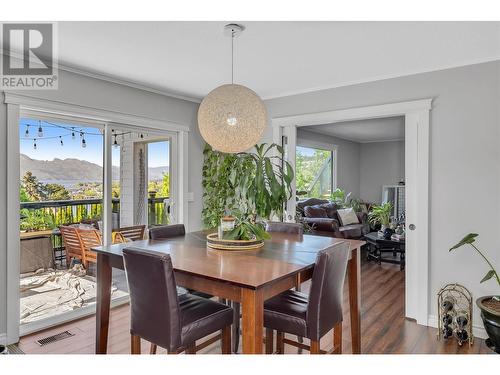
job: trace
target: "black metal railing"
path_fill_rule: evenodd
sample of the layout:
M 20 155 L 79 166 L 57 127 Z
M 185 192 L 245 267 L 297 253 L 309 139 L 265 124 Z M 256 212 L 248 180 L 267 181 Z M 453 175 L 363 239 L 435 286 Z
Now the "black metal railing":
M 100 220 L 102 213 L 102 199 L 96 198 L 90 199 L 49 201 L 25 202 L 20 203 L 20 209 L 29 211 L 21 211 L 21 220 L 23 220 L 23 212 L 28 214 L 38 211 L 44 214 L 38 218 L 38 225 L 43 225 L 44 216 L 46 217 L 47 227 L 55 227 L 62 225 L 86 222 L 90 223 Z M 166 203 L 169 197 L 148 197 L 148 225 L 155 225 L 168 224 L 169 220 L 169 208 Z M 120 212 L 120 198 L 112 198 L 112 212 L 116 213 Z

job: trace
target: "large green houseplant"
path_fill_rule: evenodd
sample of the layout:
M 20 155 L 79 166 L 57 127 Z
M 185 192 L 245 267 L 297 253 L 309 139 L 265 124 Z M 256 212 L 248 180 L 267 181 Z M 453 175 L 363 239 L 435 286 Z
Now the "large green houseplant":
M 234 154 L 228 154 L 216 151 L 207 144 L 204 150 L 204 162 L 202 172 L 203 200 L 202 218 L 205 228 L 215 228 L 220 224 L 220 220 L 227 212 L 237 217 L 237 223 L 246 223 L 255 224 L 260 220 L 283 215 L 285 201 L 291 197 L 291 184 L 294 175 L 292 167 L 283 158 L 283 148 L 276 144 L 267 144 L 255 145 L 255 152 L 246 152 Z M 258 228 L 255 237 L 260 237 Z
M 486 343 L 491 349 L 500 354 L 500 295 L 479 297 L 476 302 L 481 312 L 481 316 L 486 331 L 489 337 L 486 341 Z M 491 279 L 495 280 L 500 290 L 500 276 L 489 259 L 484 254 L 475 244 L 478 234 L 474 233 L 469 233 L 460 241 L 449 249 L 449 251 L 453 251 L 465 245 L 467 245 L 478 253 L 489 267 L 489 270 L 481 280 L 480 284 Z

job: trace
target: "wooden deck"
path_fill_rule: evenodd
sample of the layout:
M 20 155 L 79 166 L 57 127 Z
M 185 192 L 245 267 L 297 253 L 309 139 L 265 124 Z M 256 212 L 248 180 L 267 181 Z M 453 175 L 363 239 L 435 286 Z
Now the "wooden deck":
M 439 341 L 436 338 L 437 329 L 420 326 L 415 323 L 404 318 L 404 272 L 399 271 L 399 266 L 388 264 L 377 265 L 373 263 L 367 263 L 363 261 L 361 274 L 362 284 L 362 353 L 387 354 L 393 353 L 398 354 L 425 353 L 429 354 L 492 353 L 484 344 L 484 340 L 476 339 L 474 345 L 470 348 L 466 345 L 459 347 L 455 340 Z M 61 354 L 68 353 L 83 353 L 90 354 L 94 353 L 95 318 L 93 316 L 20 338 L 19 348 L 28 354 L 43 353 Z M 129 353 L 130 348 L 129 323 L 129 306 L 122 306 L 112 310 L 110 320 L 110 331 L 108 353 L 114 353 L 118 354 Z M 70 330 L 75 336 L 41 347 L 35 341 L 41 338 L 64 331 Z M 343 331 L 343 353 L 351 353 L 351 347 L 349 329 L 349 315 L 347 310 L 344 314 Z M 321 348 L 329 350 L 332 346 L 333 335 L 329 333 L 321 340 Z M 220 343 L 215 343 L 198 353 L 220 353 Z M 286 353 L 297 353 L 297 349 L 286 345 Z M 149 353 L 149 343 L 143 342 L 143 353 Z M 348 310 L 347 296 L 346 292 L 344 304 Z

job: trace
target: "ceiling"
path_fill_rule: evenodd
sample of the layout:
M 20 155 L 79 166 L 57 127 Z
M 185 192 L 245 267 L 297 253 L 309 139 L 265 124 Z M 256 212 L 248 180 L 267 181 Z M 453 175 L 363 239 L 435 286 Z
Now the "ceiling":
M 303 127 L 304 130 L 325 135 L 332 136 L 359 143 L 367 143 L 389 141 L 403 141 L 405 135 L 404 122 L 404 116 L 386 118 L 341 122 L 332 124 L 311 126 Z
M 235 42 L 235 82 L 249 86 L 265 99 L 351 84 L 500 59 L 500 22 L 240 22 L 247 28 Z M 230 39 L 223 34 L 223 26 L 228 22 L 59 22 L 59 61 L 61 65 L 169 93 L 199 100 L 215 87 L 230 81 Z

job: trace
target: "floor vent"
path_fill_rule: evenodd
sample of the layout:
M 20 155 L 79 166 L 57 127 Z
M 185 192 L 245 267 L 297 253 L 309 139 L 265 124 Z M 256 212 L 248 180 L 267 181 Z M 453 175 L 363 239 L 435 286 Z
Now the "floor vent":
M 46 337 L 36 341 L 37 345 L 43 346 L 68 338 L 74 336 L 74 334 L 68 331 L 66 331 L 50 336 Z

